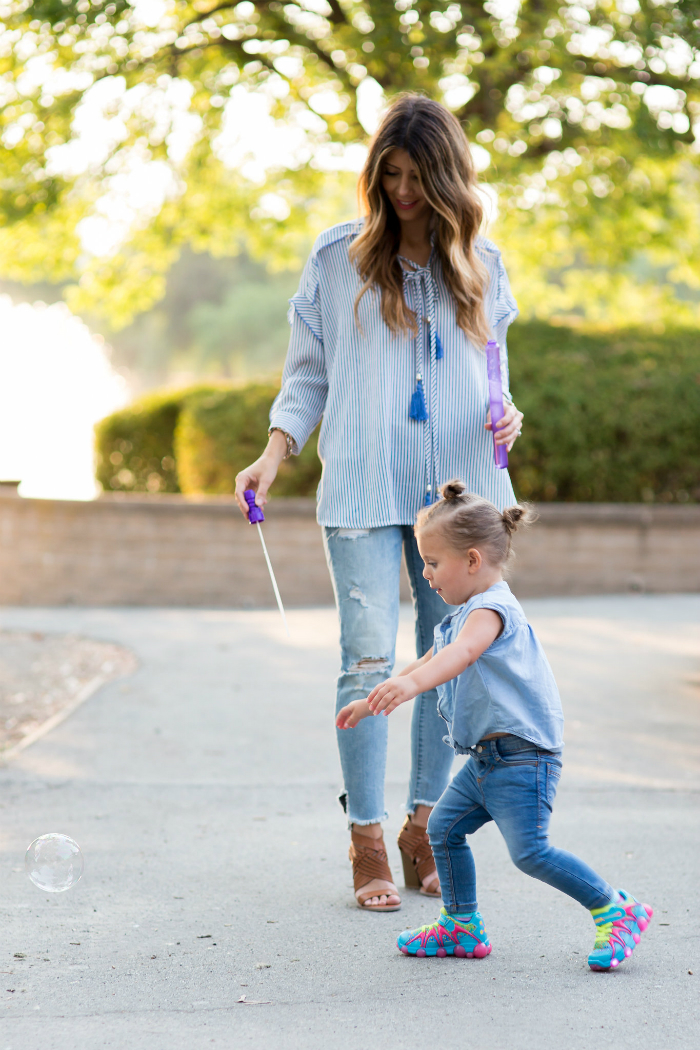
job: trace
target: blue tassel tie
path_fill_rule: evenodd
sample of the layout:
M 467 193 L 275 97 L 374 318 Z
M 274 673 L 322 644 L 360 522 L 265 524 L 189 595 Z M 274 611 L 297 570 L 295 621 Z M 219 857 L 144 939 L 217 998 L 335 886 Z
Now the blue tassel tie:
M 424 393 L 422 380 L 418 378 L 416 388 L 411 398 L 410 409 L 410 417 L 415 420 L 420 421 L 426 421 L 428 416 Z
M 436 339 L 436 360 L 442 359 L 444 355 L 444 350 L 439 336 L 436 332 L 435 341 Z
M 432 503 L 432 494 L 430 488 L 426 493 L 424 506 L 430 506 Z

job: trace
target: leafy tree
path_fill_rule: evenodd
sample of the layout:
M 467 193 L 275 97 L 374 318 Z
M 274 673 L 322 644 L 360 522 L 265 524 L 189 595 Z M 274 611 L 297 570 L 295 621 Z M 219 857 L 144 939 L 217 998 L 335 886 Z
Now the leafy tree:
M 267 374 L 280 374 L 289 341 L 289 327 L 287 321 L 287 299 L 293 294 L 296 281 L 293 277 L 290 283 L 270 280 L 265 282 L 243 281 L 231 288 L 221 304 L 202 303 L 194 307 L 189 319 L 198 352 L 194 360 L 198 374 L 210 371 L 236 379 Z
M 287 318 L 288 299 L 296 288 L 298 277 L 291 273 L 269 274 L 263 265 L 255 264 L 243 253 L 233 258 L 214 258 L 206 252 L 195 253 L 186 247 L 167 274 L 165 295 L 152 308 L 137 316 L 131 324 L 115 332 L 102 322 L 101 329 L 110 346 L 112 365 L 126 375 L 132 390 L 139 392 L 161 386 L 178 387 L 202 378 L 228 378 L 236 381 L 269 376 L 278 377 L 281 372 L 289 338 Z M 84 318 L 91 327 L 98 328 L 100 320 L 87 314 Z M 17 295 L 17 286 L 7 286 L 9 294 Z
M 553 258 L 570 271 L 604 266 L 619 275 L 642 251 L 658 270 L 650 284 L 671 281 L 692 291 L 700 286 L 697 147 L 692 125 L 700 123 L 700 5 L 694 0 L 489 0 L 485 3 L 436 0 L 292 0 L 285 2 L 194 0 L 4 0 L 4 32 L 0 33 L 0 88 L 4 101 L 0 130 L 6 148 L 0 166 L 0 255 L 5 276 L 18 280 L 79 280 L 71 295 L 76 307 L 108 311 L 112 324 L 125 323 L 164 293 L 164 275 L 185 243 L 224 256 L 246 250 L 271 259 L 278 268 L 298 264 L 311 233 L 349 207 L 351 177 L 343 174 L 343 151 L 364 140 L 363 113 L 374 94 L 418 89 L 445 101 L 461 119 L 499 195 L 502 220 L 521 274 L 545 273 Z M 225 145 L 248 92 L 255 92 L 296 139 L 266 173 Z M 124 237 L 110 248 L 100 224 L 130 178 L 161 180 L 145 218 L 124 217 Z M 87 260 L 80 242 L 88 230 L 103 249 Z M 560 278 L 562 305 L 576 309 L 576 296 Z

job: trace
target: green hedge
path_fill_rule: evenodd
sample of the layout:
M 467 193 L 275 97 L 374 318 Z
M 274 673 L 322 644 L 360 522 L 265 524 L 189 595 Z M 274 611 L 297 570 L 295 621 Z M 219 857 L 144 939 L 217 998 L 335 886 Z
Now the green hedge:
M 186 493 L 226 494 L 235 491 L 235 474 L 257 458 L 267 442 L 270 406 L 278 391 L 278 384 L 252 384 L 245 387 L 190 397 L 186 402 L 180 415 L 175 434 L 175 451 L 181 490 Z M 278 496 L 314 496 L 320 478 L 321 466 L 316 452 L 317 434 L 313 434 L 299 455 L 281 463 L 274 487 L 274 494 Z
M 97 478 L 104 491 L 220 494 L 233 492 L 236 472 L 257 458 L 267 440 L 269 408 L 278 390 L 276 384 L 255 384 L 244 387 L 199 384 L 182 390 L 148 395 L 100 421 L 95 427 L 96 441 Z M 317 434 L 313 434 L 300 455 L 282 463 L 275 484 L 275 494 L 282 496 L 314 496 L 322 468 L 316 452 Z
M 105 418 L 96 425 L 96 444 L 97 478 L 105 491 L 179 492 L 173 442 L 174 432 L 185 394 L 181 391 L 149 395 L 138 400 L 128 407 Z
M 660 335 L 631 329 L 607 334 L 590 334 L 542 324 L 515 324 L 510 337 L 511 385 L 518 405 L 525 413 L 523 433 L 511 455 L 511 472 L 518 497 L 540 501 L 684 502 L 700 501 L 700 334 L 693 329 Z M 254 384 L 242 388 L 199 386 L 183 391 L 149 396 L 97 424 L 98 478 L 106 490 L 232 493 L 236 472 L 256 458 L 265 444 L 270 404 L 278 389 L 275 384 Z M 313 495 L 320 475 L 314 434 L 300 455 L 282 464 L 272 493 L 280 496 Z
M 511 455 L 513 481 L 519 497 L 540 501 L 683 502 L 700 500 L 700 334 L 696 329 L 659 334 L 632 329 L 605 334 L 588 334 L 542 324 L 515 324 L 510 339 L 511 386 L 518 406 L 525 414 L 523 433 Z

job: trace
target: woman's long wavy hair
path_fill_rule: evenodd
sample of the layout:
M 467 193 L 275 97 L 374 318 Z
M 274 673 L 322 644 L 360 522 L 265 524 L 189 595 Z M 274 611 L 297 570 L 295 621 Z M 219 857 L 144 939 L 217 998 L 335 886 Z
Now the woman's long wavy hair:
M 456 117 L 442 105 L 421 95 L 406 93 L 398 97 L 389 108 L 370 144 L 368 156 L 357 186 L 361 209 L 366 213 L 363 229 L 351 246 L 350 254 L 363 282 L 355 303 L 355 314 L 359 327 L 358 304 L 368 289 L 377 289 L 381 295 L 381 315 L 392 332 L 417 331 L 416 318 L 404 300 L 402 270 L 397 255 L 400 242 L 400 222 L 382 187 L 382 177 L 388 155 L 395 149 L 406 150 L 416 167 L 422 191 L 433 210 L 432 227 L 445 281 L 455 301 L 457 324 L 477 346 L 483 347 L 491 335 L 482 304 L 488 275 L 473 247 L 482 222 L 483 207 L 476 189 L 477 177 L 465 135 Z

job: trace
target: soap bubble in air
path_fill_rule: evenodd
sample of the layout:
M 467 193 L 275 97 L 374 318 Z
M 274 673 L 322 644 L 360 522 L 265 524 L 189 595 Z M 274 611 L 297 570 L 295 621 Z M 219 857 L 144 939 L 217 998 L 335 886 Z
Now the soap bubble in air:
M 83 855 L 77 843 L 71 837 L 58 833 L 49 833 L 39 837 L 32 842 L 26 851 L 25 860 L 26 873 L 35 886 L 44 891 L 56 893 L 67 890 L 77 883 L 83 875 L 84 867 Z

